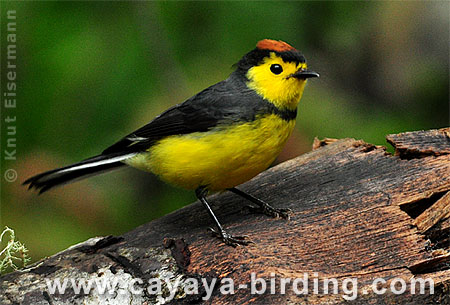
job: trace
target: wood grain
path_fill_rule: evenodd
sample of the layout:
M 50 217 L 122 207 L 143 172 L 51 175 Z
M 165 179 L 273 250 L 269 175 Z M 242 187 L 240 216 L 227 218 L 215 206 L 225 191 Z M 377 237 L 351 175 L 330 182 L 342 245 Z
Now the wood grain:
M 241 208 L 249 203 L 231 193 L 215 194 L 209 198 L 218 217 L 229 231 L 238 235 L 247 234 L 254 243 L 250 246 L 233 248 L 212 237 L 207 230 L 211 223 L 206 212 L 198 202 L 192 204 L 120 236 L 93 239 L 39 262 L 23 272 L 14 272 L 0 278 L 0 304 L 94 304 L 100 299 L 98 295 L 78 296 L 70 292 L 60 295 L 49 295 L 44 280 L 59 277 L 90 278 L 108 276 L 112 278 L 127 275 L 131 278 L 151 279 L 156 277 L 170 279 L 181 278 L 182 288 L 187 277 L 213 279 L 232 278 L 236 285 L 251 285 L 251 273 L 277 284 L 276 293 L 251 294 L 250 289 L 241 289 L 230 295 L 221 294 L 218 283 L 210 299 L 204 302 L 201 295 L 185 295 L 181 288 L 171 303 L 228 304 L 409 304 L 450 303 L 449 291 L 450 281 L 449 239 L 450 143 L 448 136 L 450 128 L 389 135 L 388 140 L 397 150 L 393 157 L 384 148 L 353 139 L 315 141 L 315 150 L 271 168 L 239 188 L 278 207 L 293 209 L 291 220 L 273 219 L 263 215 L 250 214 Z M 296 295 L 291 288 L 281 295 L 279 288 L 281 278 L 304 278 L 305 274 L 321 283 L 325 279 L 336 278 L 340 288 L 346 279 L 357 279 L 358 297 L 348 302 L 342 290 L 337 294 L 309 293 L 305 295 Z M 402 294 L 387 293 L 380 295 L 373 292 L 371 285 L 375 278 L 383 278 L 385 288 L 397 277 L 407 282 L 407 292 Z M 434 280 L 434 293 L 410 294 L 410 280 L 418 278 L 430 278 Z M 157 304 L 156 296 L 148 295 L 126 297 L 118 304 Z

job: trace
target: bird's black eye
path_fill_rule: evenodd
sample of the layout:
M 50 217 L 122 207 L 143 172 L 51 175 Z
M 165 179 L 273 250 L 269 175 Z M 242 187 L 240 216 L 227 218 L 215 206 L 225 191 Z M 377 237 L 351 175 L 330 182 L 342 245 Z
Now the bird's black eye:
M 271 72 L 277 75 L 283 72 L 283 69 L 281 65 L 277 64 L 272 64 L 270 67 Z

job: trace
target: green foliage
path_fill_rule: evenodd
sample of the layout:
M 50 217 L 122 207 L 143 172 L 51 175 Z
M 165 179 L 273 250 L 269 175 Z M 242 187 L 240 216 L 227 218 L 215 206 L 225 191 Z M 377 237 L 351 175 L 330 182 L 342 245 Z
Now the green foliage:
M 0 252 L 0 274 L 3 274 L 10 270 L 16 270 L 20 268 L 20 266 L 25 267 L 27 263 L 31 261 L 31 259 L 28 255 L 28 250 L 22 242 L 15 240 L 15 233 L 11 228 L 6 227 L 0 235 L 0 246 L 2 243 L 4 238 L 9 234 L 9 239 L 6 244 L 4 248 Z

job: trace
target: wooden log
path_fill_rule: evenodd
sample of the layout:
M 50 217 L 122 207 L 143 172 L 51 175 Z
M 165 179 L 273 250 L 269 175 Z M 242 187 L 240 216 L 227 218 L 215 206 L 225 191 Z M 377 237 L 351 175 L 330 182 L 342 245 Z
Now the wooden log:
M 0 278 L 0 304 L 7 304 L 204 304 L 417 304 L 450 304 L 450 222 L 449 218 L 450 176 L 450 128 L 435 130 L 403 133 L 386 137 L 396 150 L 395 157 L 386 152 L 384 148 L 353 139 L 315 141 L 313 151 L 269 169 L 240 188 L 280 208 L 290 208 L 293 212 L 290 221 L 247 213 L 241 208 L 249 203 L 229 192 L 210 196 L 210 201 L 219 218 L 229 231 L 238 235 L 247 234 L 254 244 L 235 248 L 225 245 L 208 233 L 207 229 L 212 223 L 198 201 L 119 237 L 112 236 L 93 238 L 37 263 L 24 270 L 11 273 Z M 113 294 L 101 294 L 95 291 L 85 294 L 78 294 L 71 288 L 64 293 L 52 294 L 45 281 L 58 279 L 90 280 L 99 279 L 129 283 L 134 279 L 143 281 Z M 325 293 L 323 283 L 337 281 L 338 293 Z M 427 281 L 424 293 L 419 293 L 418 279 L 433 280 L 433 290 Z M 159 294 L 152 294 L 157 279 L 165 281 Z M 178 281 L 179 285 L 171 300 L 169 287 Z M 195 279 L 199 283 L 198 294 L 186 294 L 186 290 L 195 292 Z M 231 291 L 228 279 L 234 280 L 234 294 L 223 294 Z M 263 282 L 267 285 L 265 293 L 256 293 Z M 143 289 L 145 293 L 133 295 L 133 288 Z M 382 294 L 375 293 L 373 288 L 388 289 Z M 286 284 L 282 294 L 282 282 L 290 279 L 291 283 Z M 309 289 L 307 294 L 298 294 L 304 291 L 306 281 Z M 404 283 L 406 292 L 397 293 Z M 259 279 L 259 284 L 255 286 L 252 276 Z M 330 292 L 334 292 L 334 284 L 328 284 Z M 318 282 L 318 294 L 313 290 Z M 208 289 L 215 282 L 214 289 Z

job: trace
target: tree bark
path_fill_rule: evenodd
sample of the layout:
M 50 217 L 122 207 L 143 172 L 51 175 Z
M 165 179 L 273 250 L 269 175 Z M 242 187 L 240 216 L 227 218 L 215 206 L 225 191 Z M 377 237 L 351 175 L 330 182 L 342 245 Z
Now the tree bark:
M 199 201 L 118 237 L 111 236 L 93 238 L 37 263 L 24 270 L 11 273 L 0 278 L 0 304 L 153 304 L 158 303 L 185 304 L 348 304 L 450 304 L 450 127 L 438 130 L 410 132 L 387 136 L 387 141 L 395 147 L 395 155 L 391 155 L 382 147 L 351 139 L 315 141 L 313 151 L 269 169 L 239 188 L 279 208 L 289 208 L 293 211 L 290 220 L 276 219 L 243 211 L 243 207 L 250 203 L 230 192 L 212 195 L 209 199 L 218 217 L 229 232 L 238 235 L 246 234 L 254 243 L 248 246 L 232 247 L 225 245 L 206 230 L 212 223 Z M 133 278 L 143 281 L 113 294 L 101 294 L 95 291 L 85 294 L 76 294 L 71 287 L 64 293 L 52 294 L 45 281 L 55 278 L 85 280 L 100 279 L 130 283 Z M 169 285 L 163 284 L 159 295 L 152 294 L 156 279 L 165 280 L 172 284 L 178 281 L 179 285 L 171 301 L 169 294 Z M 427 284 L 424 294 L 419 293 L 419 286 L 410 283 L 418 278 L 434 280 L 434 292 Z M 262 289 L 261 282 L 266 282 L 266 293 L 258 294 L 252 291 L 252 272 L 260 283 L 253 288 Z M 333 293 L 333 283 L 328 285 L 330 293 L 326 294 L 323 290 L 325 279 L 337 281 L 338 293 Z M 374 293 L 372 286 L 374 279 L 379 279 L 376 288 L 388 290 L 383 294 Z M 185 294 L 185 288 L 195 292 L 194 279 L 199 281 L 198 294 Z M 210 299 L 204 300 L 212 283 L 217 279 Z M 401 290 L 403 282 L 407 291 L 399 294 L 392 292 L 391 287 Z M 132 287 L 145 290 L 144 294 L 131 294 Z M 234 280 L 234 293 L 230 295 L 230 284 L 225 278 Z M 290 280 L 282 294 L 282 279 Z M 309 288 L 307 294 L 296 294 L 304 291 L 306 280 Z M 318 282 L 318 293 L 313 289 Z M 410 291 L 415 286 L 415 294 Z

